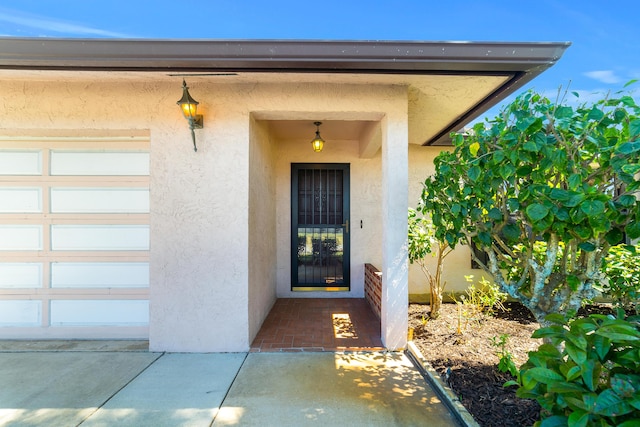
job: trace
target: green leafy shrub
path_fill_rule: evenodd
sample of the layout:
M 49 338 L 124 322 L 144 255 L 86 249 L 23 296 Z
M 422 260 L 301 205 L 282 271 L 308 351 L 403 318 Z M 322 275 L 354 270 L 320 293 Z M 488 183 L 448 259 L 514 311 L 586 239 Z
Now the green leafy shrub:
M 604 260 L 604 269 L 607 279 L 599 290 L 606 296 L 610 297 L 618 305 L 626 309 L 635 309 L 637 315 L 639 314 L 640 304 L 640 271 L 640 254 L 638 254 L 635 246 L 627 245 L 621 245 L 613 246 Z
M 537 351 L 530 352 L 528 361 L 521 367 L 520 382 L 510 381 L 504 385 L 518 384 L 517 397 L 536 399 L 542 408 L 542 420 L 534 424 L 539 427 L 560 426 L 580 427 L 587 426 L 615 426 L 628 427 L 640 425 L 640 316 L 624 318 L 624 311 L 619 310 L 617 318 L 613 316 L 594 315 L 569 321 L 563 315 L 553 314 L 546 317 L 550 325 L 533 333 L 533 338 L 544 338 L 551 342 L 541 345 Z
M 514 377 L 518 379 L 520 378 L 518 368 L 513 360 L 513 356 L 510 351 L 506 348 L 509 336 L 508 334 L 503 334 L 498 337 L 491 337 L 491 345 L 498 348 L 497 354 L 499 357 L 498 371 L 505 373 L 510 373 Z
M 501 289 L 528 308 L 542 325 L 547 314 L 576 312 L 584 302 L 597 296 L 596 288 L 603 279 L 602 261 L 611 246 L 618 244 L 625 235 L 631 239 L 640 239 L 640 200 L 636 197 L 640 189 L 640 106 L 632 96 L 619 93 L 580 105 L 564 100 L 570 94 L 559 92 L 555 102 L 535 92 L 522 93 L 495 118 L 477 123 L 468 132 L 452 135 L 453 150 L 440 153 L 434 160 L 435 172 L 425 179 L 421 200 L 422 211 L 430 215 L 437 239 L 444 240 L 452 247 L 460 244 L 473 245 L 486 256 L 478 256 L 472 251 L 473 260 L 492 276 Z M 539 251 L 539 242 L 545 242 L 544 252 Z

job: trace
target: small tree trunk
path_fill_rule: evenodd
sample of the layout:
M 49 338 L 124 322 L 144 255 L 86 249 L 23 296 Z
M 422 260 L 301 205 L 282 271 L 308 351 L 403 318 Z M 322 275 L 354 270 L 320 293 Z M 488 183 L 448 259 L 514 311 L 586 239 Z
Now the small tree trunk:
M 440 315 L 440 311 L 442 303 L 445 284 L 442 282 L 443 264 L 444 259 L 450 251 L 449 247 L 443 244 L 439 244 L 436 255 L 436 264 L 435 275 L 427 274 L 430 288 L 430 304 L 431 308 L 429 316 L 432 319 L 437 319 Z
M 440 311 L 442 303 L 442 292 L 437 292 L 435 288 L 432 285 L 430 296 L 430 310 L 429 317 L 432 319 L 437 319 L 440 315 Z

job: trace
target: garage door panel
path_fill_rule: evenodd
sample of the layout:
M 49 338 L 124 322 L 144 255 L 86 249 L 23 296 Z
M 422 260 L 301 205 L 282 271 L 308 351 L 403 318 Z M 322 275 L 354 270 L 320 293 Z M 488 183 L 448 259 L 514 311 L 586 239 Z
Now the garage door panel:
M 99 152 L 59 151 L 53 150 L 51 153 L 51 175 L 56 176 L 72 175 L 103 176 L 132 176 L 149 175 L 149 153 L 145 152 L 110 152 L 112 151 Z
M 42 212 L 42 188 L 32 188 L 20 187 L 18 188 L 0 188 L 0 213 L 37 213 Z
M 43 225 L 12 225 L 0 225 L 0 251 L 26 251 L 41 250 L 43 247 Z
M 149 225 L 51 225 L 51 244 L 52 250 L 69 251 L 136 251 L 149 249 Z
M 131 263 L 115 262 L 60 262 L 51 264 L 51 288 L 145 288 L 149 286 L 149 266 L 148 262 Z
M 8 176 L 13 175 L 42 175 L 42 155 L 41 151 L 35 151 L 31 150 L 27 151 L 11 150 L 0 151 L 0 175 Z
M 54 213 L 149 213 L 149 190 L 144 188 L 51 188 L 51 211 Z
M 50 308 L 51 326 L 141 326 L 148 325 L 149 308 L 149 304 L 147 300 L 52 300 Z
M 8 263 L 4 262 L 0 264 L 0 288 L 5 289 L 28 288 L 40 288 L 42 285 L 42 263 L 29 262 L 21 263 Z
M 34 326 L 40 326 L 41 322 L 42 302 L 37 300 L 4 300 L 0 302 L 0 327 L 13 326 L 25 327 Z

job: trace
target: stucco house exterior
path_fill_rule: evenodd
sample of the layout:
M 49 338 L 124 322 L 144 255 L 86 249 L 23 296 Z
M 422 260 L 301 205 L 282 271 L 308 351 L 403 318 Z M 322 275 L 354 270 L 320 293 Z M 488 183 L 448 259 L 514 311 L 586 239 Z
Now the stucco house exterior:
M 416 204 L 424 178 L 432 171 L 433 159 L 448 144 L 448 136 L 555 64 L 569 43 L 504 43 L 365 41 L 36 39 L 0 38 L 0 338 L 37 339 L 148 338 L 151 351 L 212 352 L 247 351 L 274 302 L 281 297 L 364 298 L 365 264 L 376 265 L 383 274 L 380 308 L 382 342 L 391 350 L 406 346 L 408 294 L 426 293 L 419 271 L 410 271 L 406 254 L 407 208 Z M 195 130 L 197 153 L 193 148 L 191 132 L 176 102 L 181 96 L 184 79 L 204 118 L 203 128 Z M 448 272 L 452 288 L 464 286 L 464 274 L 473 274 L 468 249 L 462 247 L 447 261 L 457 266 Z M 326 144 L 321 152 L 313 152 L 310 142 L 318 129 Z

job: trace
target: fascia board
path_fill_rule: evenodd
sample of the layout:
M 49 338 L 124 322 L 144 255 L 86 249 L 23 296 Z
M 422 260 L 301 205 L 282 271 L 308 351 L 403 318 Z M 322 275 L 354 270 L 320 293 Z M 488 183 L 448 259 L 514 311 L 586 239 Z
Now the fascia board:
M 0 69 L 49 69 L 145 71 L 267 71 L 348 72 L 429 74 L 434 73 L 496 73 L 528 71 L 541 67 L 548 68 L 559 59 L 570 44 L 566 42 L 531 43 L 513 42 L 429 42 L 407 41 L 314 41 L 292 40 L 205 40 L 109 39 L 65 39 L 0 37 Z

